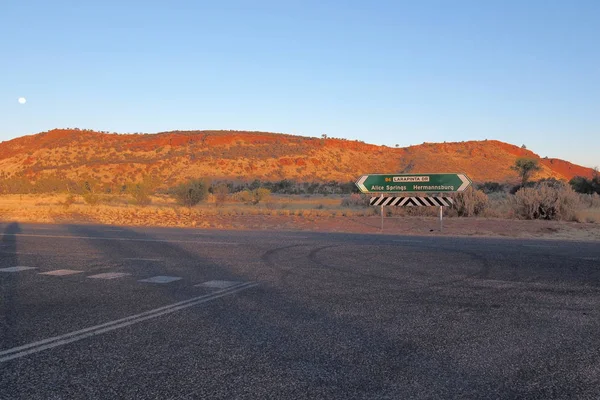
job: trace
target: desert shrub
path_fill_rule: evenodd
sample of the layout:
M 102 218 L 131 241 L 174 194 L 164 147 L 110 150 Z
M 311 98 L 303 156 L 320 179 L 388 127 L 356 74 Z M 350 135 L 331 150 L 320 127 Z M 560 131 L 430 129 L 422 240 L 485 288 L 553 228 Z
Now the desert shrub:
M 22 176 L 12 176 L 12 177 L 0 180 L 0 192 L 7 194 L 27 194 L 33 192 L 33 186 L 30 181 L 26 178 Z
M 150 204 L 151 202 L 150 194 L 143 188 L 141 188 L 137 185 L 136 184 L 131 192 L 130 192 L 133 198 L 134 205 L 135 204 L 141 206 L 145 206 Z
M 74 204 L 76 200 L 74 195 L 72 194 L 68 194 L 65 199 L 64 202 L 58 203 L 61 204 L 64 208 L 68 208 L 73 204 Z
M 595 193 L 593 194 L 580 194 L 579 196 L 582 206 L 590 208 L 600 208 L 600 194 Z
M 92 178 L 81 181 L 77 184 L 79 193 L 80 193 L 83 199 L 87 204 L 94 205 L 98 204 L 100 201 L 100 196 L 98 193 L 99 182 Z
M 89 191 L 85 191 L 82 195 L 83 200 L 88 204 L 93 205 L 97 205 L 100 201 L 100 196 L 96 193 Z
M 592 193 L 600 194 L 600 173 L 596 170 L 594 170 L 593 178 L 589 179 L 585 178 L 586 177 L 577 176 L 571 179 L 569 183 L 573 189 L 577 192 L 587 194 L 594 194 Z
M 151 201 L 150 195 L 154 192 L 155 187 L 157 186 L 157 182 L 153 178 L 148 176 L 144 178 L 141 182 L 133 183 L 126 185 L 126 192 L 130 194 L 133 198 L 134 204 L 141 206 L 149 205 Z
M 344 197 L 341 201 L 341 206 L 346 207 L 364 207 L 369 206 L 369 197 L 367 196 L 356 193 L 354 193 L 347 197 Z
M 193 179 L 179 185 L 172 190 L 172 195 L 178 204 L 188 207 L 196 205 L 202 201 L 207 199 L 209 186 L 205 180 L 201 179 Z
M 268 200 L 269 199 L 271 195 L 271 191 L 269 189 L 265 188 L 259 188 L 254 190 L 253 191 L 254 198 L 255 200 L 255 204 L 259 203 L 259 202 Z
M 477 185 L 477 189 L 481 190 L 483 193 L 488 194 L 494 193 L 505 192 L 506 190 L 506 186 L 507 185 L 496 182 L 489 182 L 489 181 L 482 184 Z
M 32 192 L 37 193 L 53 193 L 62 192 L 66 191 L 67 187 L 66 181 L 60 177 L 56 174 L 51 174 L 49 175 L 44 175 L 39 178 L 32 187 Z
M 242 202 L 248 204 L 257 204 L 261 202 L 268 201 L 271 195 L 271 190 L 264 188 L 257 188 L 259 189 L 249 190 L 247 189 L 234 194 L 233 198 L 235 201 Z
M 515 195 L 513 199 L 513 205 L 516 215 L 522 218 L 529 219 L 562 220 L 572 220 L 575 216 L 576 211 L 580 206 L 580 199 L 570 186 L 563 183 L 549 182 L 538 182 L 535 187 L 529 188 L 528 187 L 520 189 Z
M 463 192 L 457 193 L 454 197 L 454 203 L 452 208 L 456 210 L 458 215 L 466 217 L 481 215 L 487 208 L 489 204 L 488 196 L 482 190 L 476 190 L 470 187 Z
M 252 194 L 250 190 L 244 190 L 234 193 L 232 197 L 234 201 L 238 202 L 247 203 L 251 203 L 252 201 Z
M 223 206 L 229 194 L 229 187 L 225 184 L 220 184 L 218 185 L 213 187 L 212 190 L 214 197 L 216 206 L 219 207 Z

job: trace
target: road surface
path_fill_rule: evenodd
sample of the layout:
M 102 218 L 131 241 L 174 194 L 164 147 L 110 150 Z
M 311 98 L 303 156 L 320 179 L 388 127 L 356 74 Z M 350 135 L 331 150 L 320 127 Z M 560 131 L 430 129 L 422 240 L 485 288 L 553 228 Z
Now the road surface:
M 278 232 L 217 231 L 190 229 L 138 228 L 79 225 L 42 225 L 9 223 L 0 225 L 0 399 L 297 399 L 566 398 L 600 398 L 600 243 L 501 239 Z

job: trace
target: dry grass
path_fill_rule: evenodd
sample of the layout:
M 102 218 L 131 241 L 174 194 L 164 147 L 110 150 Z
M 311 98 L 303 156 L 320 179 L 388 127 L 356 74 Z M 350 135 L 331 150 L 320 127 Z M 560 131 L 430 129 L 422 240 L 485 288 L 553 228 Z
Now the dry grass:
M 578 222 L 585 223 L 593 223 L 600 224 L 600 207 L 598 208 L 589 208 L 582 210 L 580 210 L 575 213 L 576 217 L 575 217 Z
M 190 208 L 177 205 L 173 199 L 167 196 L 152 196 L 150 205 L 141 207 L 133 204 L 132 200 L 126 195 L 102 195 L 98 203 L 94 205 L 87 204 L 81 196 L 75 196 L 70 199 L 64 195 L 8 195 L 0 196 L 0 219 L 6 221 L 59 223 L 64 222 L 77 222 L 132 226 L 162 226 L 215 228 L 236 227 L 243 222 L 246 227 L 261 227 L 268 221 L 282 220 L 284 225 L 289 223 L 292 228 L 302 223 L 314 226 L 325 221 L 335 224 L 343 224 L 357 220 L 367 220 L 380 216 L 378 207 L 370 207 L 342 206 L 342 196 L 272 196 L 268 202 L 254 205 L 228 201 L 217 207 L 212 197 L 206 202 Z M 515 217 L 511 204 L 510 196 L 505 194 L 491 194 L 489 198 L 489 205 L 481 217 L 488 218 L 511 219 Z M 437 208 L 429 207 L 389 207 L 385 209 L 387 217 L 391 219 L 418 218 L 429 218 L 434 219 L 437 215 Z M 586 206 L 576 212 L 576 222 L 600 224 L 600 204 L 593 196 L 588 202 L 582 201 Z M 444 213 L 445 217 L 458 220 L 456 210 L 446 209 Z

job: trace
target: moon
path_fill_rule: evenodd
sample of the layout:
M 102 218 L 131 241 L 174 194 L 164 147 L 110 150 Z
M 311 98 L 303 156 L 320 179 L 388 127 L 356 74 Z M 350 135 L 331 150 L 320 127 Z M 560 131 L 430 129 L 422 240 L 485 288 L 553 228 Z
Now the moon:
M 21 97 L 18 100 L 18 102 L 21 104 L 25 104 L 27 100 L 25 99 L 27 98 Z

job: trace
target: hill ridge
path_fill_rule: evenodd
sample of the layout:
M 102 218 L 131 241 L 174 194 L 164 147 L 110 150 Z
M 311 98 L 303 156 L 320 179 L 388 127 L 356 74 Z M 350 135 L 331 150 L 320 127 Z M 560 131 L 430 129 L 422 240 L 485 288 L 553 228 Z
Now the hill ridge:
M 591 177 L 594 170 L 556 158 L 542 158 L 531 150 L 497 140 L 473 140 L 460 142 L 426 143 L 404 147 L 393 147 L 366 143 L 357 140 L 323 137 L 319 138 L 272 132 L 225 130 L 170 131 L 155 133 L 114 133 L 74 128 L 70 129 L 54 129 L 36 134 L 24 136 L 0 143 L 0 174 L 5 177 L 20 175 L 34 181 L 45 175 L 56 174 L 66 178 L 75 179 L 84 176 L 94 177 L 106 185 L 120 185 L 152 175 L 168 186 L 192 177 L 210 177 L 214 179 L 241 180 L 295 180 L 300 182 L 327 181 L 345 182 L 354 180 L 360 175 L 373 173 L 464 172 L 476 182 L 516 182 L 517 176 L 510 168 L 518 157 L 538 158 L 543 169 L 535 178 L 553 178 L 569 180 L 576 175 Z

